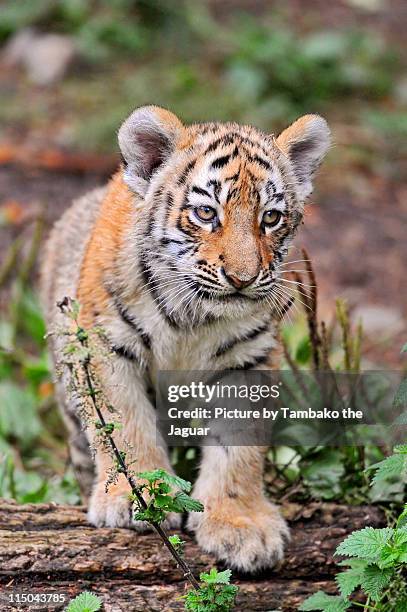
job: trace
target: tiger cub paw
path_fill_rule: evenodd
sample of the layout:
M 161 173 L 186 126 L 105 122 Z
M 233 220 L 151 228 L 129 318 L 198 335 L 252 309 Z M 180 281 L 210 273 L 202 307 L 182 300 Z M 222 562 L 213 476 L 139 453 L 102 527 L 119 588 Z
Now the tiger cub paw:
M 97 527 L 126 528 L 132 528 L 139 532 L 144 532 L 152 529 L 151 525 L 145 521 L 134 520 L 135 507 L 129 496 L 129 488 L 125 486 L 112 485 L 107 493 L 103 483 L 96 485 L 91 496 L 88 509 L 88 519 L 89 523 Z M 170 513 L 162 525 L 167 528 L 179 528 L 181 523 L 181 516 L 174 513 Z
M 205 510 L 204 514 L 189 514 L 188 527 L 195 532 L 197 542 L 204 551 L 214 554 L 218 559 L 225 562 L 229 568 L 248 573 L 254 573 L 274 566 L 282 560 L 285 544 L 289 537 L 289 530 L 278 509 L 265 499 L 249 506 L 238 501 L 229 499 L 225 500 L 204 500 Z

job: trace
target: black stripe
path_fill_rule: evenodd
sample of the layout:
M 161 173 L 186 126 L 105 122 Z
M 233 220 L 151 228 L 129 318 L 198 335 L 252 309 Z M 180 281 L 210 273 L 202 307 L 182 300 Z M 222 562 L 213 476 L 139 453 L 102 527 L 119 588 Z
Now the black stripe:
M 240 167 L 239 167 L 238 171 L 232 175 L 228 177 L 224 178 L 225 182 L 228 181 L 235 181 L 239 178 L 240 174 Z
M 204 276 L 198 273 L 195 274 L 196 278 L 198 278 L 205 284 L 206 282 L 206 286 L 209 290 L 209 288 L 217 289 L 222 288 L 222 285 L 219 283 L 212 282 L 211 279 Z
M 153 195 L 153 199 L 155 206 L 150 210 L 148 220 L 147 228 L 145 232 L 144 233 L 145 236 L 151 236 L 152 234 L 155 219 L 154 218 L 154 213 L 157 207 L 157 203 L 160 204 L 159 200 L 162 196 L 163 192 L 163 187 L 161 184 Z
M 278 227 L 276 234 L 278 231 L 278 237 L 281 245 L 284 241 L 291 233 L 292 229 L 289 225 L 284 222 Z
M 283 306 L 278 314 L 278 316 L 279 320 L 283 319 L 283 318 L 287 312 L 288 312 L 295 301 L 295 299 L 294 297 L 290 297 L 284 306 Z
M 137 361 L 138 359 L 137 355 L 125 346 L 119 346 L 115 345 L 112 347 L 112 351 L 118 355 L 118 356 L 123 357 L 130 361 Z
M 160 243 L 162 246 L 166 246 L 172 243 L 182 245 L 186 244 L 185 243 L 185 241 L 183 241 L 175 239 L 171 239 L 165 236 L 160 239 Z
M 228 134 L 220 137 L 213 141 L 207 148 L 204 153 L 204 155 L 214 151 L 219 147 L 229 145 L 233 143 L 238 139 L 239 146 L 243 144 L 248 145 L 254 148 L 259 150 L 267 156 L 271 152 L 260 142 L 255 142 L 248 137 L 243 135 L 238 132 L 232 132 Z
M 276 187 L 273 181 L 272 180 L 268 180 L 265 187 L 266 193 L 268 198 L 272 198 L 274 195 L 276 191 Z
M 239 189 L 236 187 L 231 187 L 228 192 L 226 200 L 228 201 L 239 195 Z
M 271 283 L 271 280 L 270 279 L 266 279 L 258 283 L 257 287 L 262 287 Z
M 209 196 L 207 197 L 212 197 L 210 193 L 204 189 L 197 186 L 193 186 L 192 188 L 192 192 L 202 195 Z
M 176 257 L 181 257 L 190 251 L 193 251 L 195 245 L 187 245 L 189 246 L 185 246 L 184 248 L 177 252 Z
M 189 174 L 195 166 L 197 161 L 198 160 L 194 159 L 189 162 L 178 179 L 177 183 L 180 185 L 184 184 Z
M 213 186 L 214 190 L 214 197 L 217 203 L 219 203 L 219 194 L 221 190 L 221 184 L 218 180 L 214 179 L 208 181 L 207 185 L 208 187 Z
M 258 365 L 265 363 L 268 359 L 269 357 L 269 353 L 267 353 L 267 354 L 259 356 L 245 362 L 241 365 L 240 365 L 230 369 L 234 370 L 248 370 Z
M 194 289 L 195 289 L 198 295 L 203 297 L 204 298 L 208 299 L 212 299 L 213 295 L 213 293 L 211 293 L 205 290 L 200 283 L 196 282 L 195 282 L 192 287 Z
M 267 169 L 267 170 L 271 170 L 272 169 L 272 165 L 266 160 L 257 155 L 252 156 L 252 160 L 261 166 Z
M 172 193 L 168 193 L 166 198 L 165 209 L 164 223 L 164 227 L 167 227 L 169 215 L 174 203 L 174 197 Z
M 252 155 L 247 149 L 245 149 L 246 157 L 247 155 L 247 160 L 251 163 L 256 163 L 260 165 L 268 170 L 272 170 L 272 165 L 268 161 L 256 154 Z
M 204 154 L 205 155 L 214 151 L 220 146 L 224 146 L 229 145 L 233 143 L 235 139 L 239 137 L 239 133 L 231 133 L 231 134 L 220 136 L 222 137 L 218 138 L 209 145 L 205 151 Z
M 254 329 L 246 334 L 237 337 L 221 345 L 215 353 L 215 357 L 218 357 L 226 353 L 238 344 L 247 342 L 256 338 L 260 335 L 268 330 L 269 326 L 269 321 L 261 326 Z
M 117 296 L 113 296 L 114 302 L 115 307 L 122 320 L 138 333 L 146 349 L 151 349 L 151 340 L 149 336 L 143 329 L 133 316 L 128 311 L 118 299 Z
M 176 225 L 176 228 L 183 234 L 187 236 L 191 239 L 191 243 L 195 239 L 197 234 L 197 230 L 196 226 L 192 224 L 189 220 L 189 218 L 186 219 L 186 223 L 188 224 L 188 227 L 183 227 L 182 225 L 182 221 L 181 217 L 178 217 Z M 192 206 L 186 205 L 186 204 L 182 206 L 182 209 L 187 209 L 192 208 Z
M 179 327 L 175 320 L 167 314 L 163 301 L 159 294 L 157 290 L 158 281 L 154 281 L 150 270 L 142 259 L 140 263 L 143 279 L 159 310 L 166 320 L 171 327 L 177 328 Z
M 223 167 L 228 164 L 231 158 L 231 155 L 225 155 L 214 160 L 211 164 L 210 168 L 215 169 Z

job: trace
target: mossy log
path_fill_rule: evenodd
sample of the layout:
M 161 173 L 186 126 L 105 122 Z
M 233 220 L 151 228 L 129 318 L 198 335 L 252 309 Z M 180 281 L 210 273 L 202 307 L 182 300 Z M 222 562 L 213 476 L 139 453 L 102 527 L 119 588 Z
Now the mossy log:
M 29 504 L 22 506 L 8 500 L 0 500 L 0 610 L 63 610 L 67 604 L 31 604 L 29 608 L 22 605 L 13 607 L 8 604 L 11 593 L 64 593 L 67 600 L 85 590 L 92 590 L 103 599 L 105 612 L 137 612 L 174 611 L 183 609 L 182 595 L 185 585 L 182 576 L 155 533 L 139 534 L 127 529 L 96 529 L 87 524 L 84 508 L 49 504 Z M 234 582 L 240 586 L 236 611 L 294 611 L 305 597 L 320 589 L 335 592 L 334 576 L 336 569 L 333 553 L 338 543 L 351 531 L 368 525 L 381 526 L 384 522 L 384 516 L 378 508 L 365 506 L 349 506 L 326 503 L 312 503 L 308 505 L 289 504 L 282 509 L 291 526 L 291 541 L 287 549 L 285 559 L 281 566 L 256 577 L 235 577 Z M 215 563 L 211 556 L 201 551 L 191 537 L 181 534 L 186 541 L 186 557 L 197 575 Z

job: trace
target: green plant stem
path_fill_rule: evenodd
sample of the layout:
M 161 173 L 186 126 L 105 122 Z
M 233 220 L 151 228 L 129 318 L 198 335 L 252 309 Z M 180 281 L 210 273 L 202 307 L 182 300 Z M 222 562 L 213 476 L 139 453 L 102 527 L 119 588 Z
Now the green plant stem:
M 21 301 L 31 272 L 34 266 L 40 245 L 41 238 L 43 230 L 43 221 L 40 217 L 36 222 L 33 235 L 27 256 L 22 263 L 19 269 L 14 285 L 11 306 L 10 310 L 11 314 L 10 318 L 12 331 L 11 345 L 15 348 L 17 348 L 16 340 L 20 324 L 20 319 L 21 315 L 20 311 L 21 307 Z
M 377 610 L 376 606 L 374 607 L 370 606 L 368 603 L 368 602 L 364 604 L 354 601 L 351 602 L 351 604 L 356 606 L 361 607 L 365 610 Z
M 318 331 L 317 304 L 317 286 L 315 274 L 307 251 L 303 247 L 302 252 L 307 273 L 307 278 L 309 281 L 309 293 L 305 291 L 305 288 L 302 282 L 301 276 L 297 274 L 299 280 L 301 284 L 299 286 L 303 294 L 308 293 L 308 297 L 305 301 L 308 306 L 306 313 L 309 331 L 313 362 L 315 371 L 320 369 L 320 356 L 321 338 Z
M 165 530 L 160 524 L 151 521 L 151 524 L 160 537 L 174 559 L 184 572 L 184 577 L 189 581 L 193 588 L 197 590 L 200 586 L 191 569 L 185 561 L 179 554 L 169 540 Z M 112 436 L 108 433 L 106 436 L 122 472 L 130 486 L 132 493 L 137 499 L 140 506 L 146 509 L 147 505 L 133 477 L 129 472 L 128 467 L 121 454 Z M 89 369 L 89 361 L 83 363 L 83 367 L 90 397 L 94 408 L 102 427 L 106 427 L 106 422 L 96 400 L 96 391 L 92 379 L 91 373 Z M 78 338 L 80 342 L 83 346 L 87 347 L 87 343 L 85 339 Z
M 7 252 L 3 263 L 0 269 L 0 289 L 7 280 L 11 271 L 12 271 L 15 265 L 22 243 L 21 237 L 15 240 L 12 244 Z

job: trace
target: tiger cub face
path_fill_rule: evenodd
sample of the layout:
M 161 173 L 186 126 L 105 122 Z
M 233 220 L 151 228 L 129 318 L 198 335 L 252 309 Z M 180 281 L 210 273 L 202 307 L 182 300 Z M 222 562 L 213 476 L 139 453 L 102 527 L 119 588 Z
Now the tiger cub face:
M 197 124 L 185 127 L 175 115 L 159 107 L 143 107 L 135 111 L 124 123 L 119 132 L 119 141 L 124 162 L 124 178 L 129 188 L 143 198 L 139 226 L 139 256 L 143 277 L 162 309 L 173 318 L 196 323 L 209 313 L 216 316 L 227 314 L 232 316 L 257 309 L 272 298 L 282 261 L 291 240 L 302 218 L 305 198 L 312 192 L 312 177 L 329 147 L 330 131 L 324 119 L 316 115 L 308 115 L 299 119 L 276 138 L 252 127 L 229 123 Z

